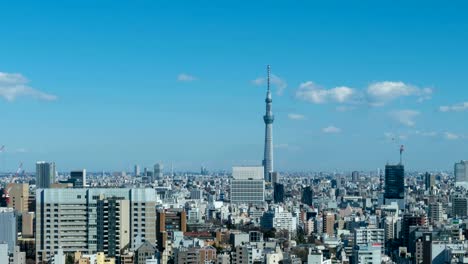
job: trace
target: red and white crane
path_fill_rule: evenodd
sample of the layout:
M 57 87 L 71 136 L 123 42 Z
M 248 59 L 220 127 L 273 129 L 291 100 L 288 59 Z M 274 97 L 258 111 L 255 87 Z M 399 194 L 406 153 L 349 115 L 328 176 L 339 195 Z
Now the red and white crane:
M 23 163 L 21 162 L 15 174 L 12 179 L 10 185 L 9 183 L 5 189 L 4 188 L 4 193 L 2 194 L 2 198 L 5 199 L 7 204 L 9 203 L 9 199 L 10 197 L 9 193 L 12 187 L 13 187 L 13 183 L 16 183 L 17 178 L 18 178 L 20 173 L 23 169 Z

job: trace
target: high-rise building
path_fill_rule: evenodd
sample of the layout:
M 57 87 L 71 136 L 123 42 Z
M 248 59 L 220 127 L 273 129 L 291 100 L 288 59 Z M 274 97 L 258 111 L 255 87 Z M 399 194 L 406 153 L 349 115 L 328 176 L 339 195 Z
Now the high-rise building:
M 233 167 L 233 179 L 231 179 L 230 195 L 231 203 L 240 204 L 242 203 L 247 204 L 262 204 L 265 200 L 264 196 L 265 191 L 264 170 L 263 166 L 246 166 L 244 167 Z
M 273 184 L 276 183 L 280 183 L 280 174 L 277 172 L 272 172 L 271 175 L 271 181 Z
M 70 174 L 70 180 L 72 181 L 73 185 L 73 187 L 78 188 L 82 188 L 86 186 L 86 171 L 84 168 L 83 170 L 79 170 L 71 171 Z
M 359 182 L 359 179 L 360 175 L 358 171 L 353 171 L 352 174 L 352 181 L 355 183 Z
M 162 252 L 166 246 L 166 241 L 170 241 L 173 237 L 174 231 L 178 231 L 187 232 L 187 216 L 186 212 L 182 209 L 169 209 L 167 210 L 162 210 L 157 212 L 157 221 L 156 228 L 158 245 L 158 249 Z
M 463 218 L 467 216 L 468 216 L 468 198 L 466 197 L 453 197 L 452 200 L 452 213 L 454 217 L 458 217 Z
M 425 226 L 427 223 L 427 218 L 424 214 L 420 214 L 408 213 L 403 215 L 402 224 L 401 235 L 403 246 L 409 247 L 408 246 L 410 242 L 410 227 L 413 226 Z
M 284 185 L 279 183 L 273 183 L 274 191 L 273 193 L 274 203 L 282 203 L 285 201 L 284 196 Z
M 397 165 L 385 165 L 385 192 L 384 194 L 385 204 L 391 204 L 391 202 L 397 202 L 400 209 L 405 209 L 404 197 L 405 199 L 404 178 L 404 167 L 401 163 Z
M 17 237 L 17 220 L 15 212 L 13 208 L 0 208 L 0 243 L 4 243 L 8 245 L 8 249 L 7 249 L 9 253 L 13 253 L 16 245 Z
M 303 187 L 302 191 L 302 195 L 301 202 L 304 204 L 311 206 L 313 205 L 313 198 L 314 194 L 313 187 L 311 186 L 305 186 L 307 187 Z
M 468 161 L 464 160 L 463 160 L 458 163 L 455 163 L 454 168 L 454 173 L 456 182 L 456 186 L 462 186 L 466 188 L 468 188 Z
M 426 172 L 424 177 L 425 183 L 425 188 L 426 190 L 430 190 L 435 184 L 435 175 L 433 174 L 429 174 L 431 173 Z
M 46 188 L 50 188 L 51 184 L 55 183 L 56 171 L 55 163 L 53 162 L 47 162 L 41 161 L 36 163 L 36 187 L 39 189 Z
M 38 190 L 36 196 L 36 262 L 48 261 L 58 250 L 60 245 L 65 253 L 80 251 L 86 254 L 95 254 L 101 246 L 111 251 L 116 248 L 127 246 L 132 249 L 136 248 L 146 240 L 154 244 L 156 243 L 156 216 L 155 207 L 156 193 L 154 189 L 128 189 L 124 188 L 88 189 L 77 189 L 46 189 Z M 99 239 L 98 230 L 108 230 L 113 228 L 111 217 L 115 218 L 115 235 L 112 243 L 109 238 L 105 239 L 106 233 L 104 233 L 104 239 Z M 131 228 L 127 234 L 130 244 L 118 237 L 117 233 L 125 235 L 125 222 L 127 217 L 122 214 L 129 215 Z M 126 207 L 120 200 L 113 202 L 114 198 L 129 201 L 130 208 Z M 109 205 L 113 208 L 114 212 L 109 212 Z M 117 229 L 117 222 L 123 225 Z M 99 212 L 98 208 L 104 209 Z M 105 206 L 107 202 L 107 213 Z
M 163 165 L 160 163 L 158 163 L 154 165 L 154 177 L 158 180 L 162 179 L 163 177 Z
M 25 183 L 11 183 L 7 186 L 8 194 L 9 196 L 7 205 L 8 207 L 13 208 L 19 213 L 23 213 L 28 212 L 29 189 L 29 184 Z
M 106 256 L 119 258 L 123 249 L 129 246 L 130 242 L 130 202 L 126 199 L 114 197 L 103 199 L 98 199 L 97 204 L 97 250 L 104 253 Z
M 329 235 L 330 236 L 334 236 L 334 232 L 335 232 L 334 228 L 335 220 L 335 215 L 332 213 L 324 213 L 323 216 L 323 233 L 325 233 Z
M 138 165 L 134 165 L 134 175 L 135 177 L 139 177 L 140 175 L 140 166 Z
M 264 157 L 263 161 L 264 171 L 264 180 L 271 183 L 271 174 L 273 171 L 273 130 L 272 126 L 274 121 L 274 116 L 272 112 L 272 99 L 270 87 L 270 67 L 268 64 L 267 69 L 267 93 L 265 101 L 266 105 L 266 112 L 263 118 L 265 125 L 265 138 Z
M 429 205 L 429 219 L 431 224 L 434 224 L 443 220 L 443 207 L 441 203 L 439 202 L 434 202 L 430 204 Z
M 144 169 L 143 177 L 144 175 L 144 180 L 145 180 L 150 183 L 154 181 L 154 171 L 151 170 L 146 167 Z

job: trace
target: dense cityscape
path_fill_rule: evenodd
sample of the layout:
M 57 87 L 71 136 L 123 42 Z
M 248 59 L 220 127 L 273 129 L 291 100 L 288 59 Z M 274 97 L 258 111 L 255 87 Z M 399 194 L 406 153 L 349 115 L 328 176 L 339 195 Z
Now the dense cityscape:
M 157 264 L 180 263 L 200 264 L 295 263 L 319 264 L 338 263 L 468 263 L 468 161 L 454 162 L 452 171 L 444 172 L 406 171 L 404 159 L 404 145 L 395 150 L 395 163 L 382 164 L 382 169 L 370 171 L 303 173 L 279 172 L 274 170 L 273 123 L 273 100 L 270 88 L 270 68 L 268 65 L 267 78 L 266 112 L 263 118 L 265 126 L 264 157 L 259 166 L 243 166 L 234 163 L 231 172 L 210 172 L 208 168 L 201 167 L 200 172 L 178 172 L 171 166 L 159 163 L 145 169 L 136 164 L 133 171 L 89 173 L 85 169 L 68 172 L 57 171 L 60 165 L 50 161 L 37 161 L 35 174 L 24 172 L 21 167 L 14 173 L 5 173 L 0 179 L 2 190 L 0 214 L 0 263 L 22 264 L 31 263 L 75 264 Z

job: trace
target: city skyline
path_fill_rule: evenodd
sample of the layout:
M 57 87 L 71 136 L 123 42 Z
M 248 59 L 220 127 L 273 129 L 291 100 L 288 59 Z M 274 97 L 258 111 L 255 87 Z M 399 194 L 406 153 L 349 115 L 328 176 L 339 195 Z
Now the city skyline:
M 58 172 L 87 167 L 88 171 L 132 170 L 134 164 L 151 167 L 160 161 L 167 166 L 173 163 L 177 170 L 198 170 L 202 164 L 210 170 L 227 169 L 235 165 L 261 165 L 264 152 L 264 103 L 266 83 L 265 65 L 272 65 L 272 90 L 275 104 L 274 159 L 276 171 L 369 170 L 384 167 L 386 163 L 398 163 L 398 146 L 406 145 L 404 160 L 406 170 L 452 170 L 454 163 L 466 157 L 462 145 L 467 143 L 468 133 L 464 121 L 468 107 L 468 89 L 464 89 L 468 57 L 467 19 L 464 15 L 466 3 L 458 2 L 442 7 L 427 2 L 359 3 L 334 3 L 303 3 L 293 6 L 253 3 L 236 6 L 225 3 L 216 7 L 203 4 L 184 3 L 185 9 L 180 9 L 182 3 L 143 3 L 137 5 L 84 2 L 72 4 L 41 3 L 41 12 L 33 1 L 28 5 L 12 3 L 0 12 L 0 22 L 9 26 L 0 29 L 6 40 L 0 43 L 0 108 L 3 126 L 0 144 L 6 146 L 0 157 L 2 170 L 15 171 L 21 161 L 27 171 L 33 171 L 37 160 L 55 161 Z

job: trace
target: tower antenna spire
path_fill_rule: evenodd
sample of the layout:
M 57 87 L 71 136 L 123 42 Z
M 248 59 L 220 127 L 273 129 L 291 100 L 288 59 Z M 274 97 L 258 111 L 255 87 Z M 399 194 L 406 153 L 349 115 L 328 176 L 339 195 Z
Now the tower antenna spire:
M 267 88 L 269 92 L 270 90 L 270 65 L 267 65 Z
M 400 166 L 402 163 L 402 156 L 404 149 L 404 145 L 401 145 L 400 148 Z

